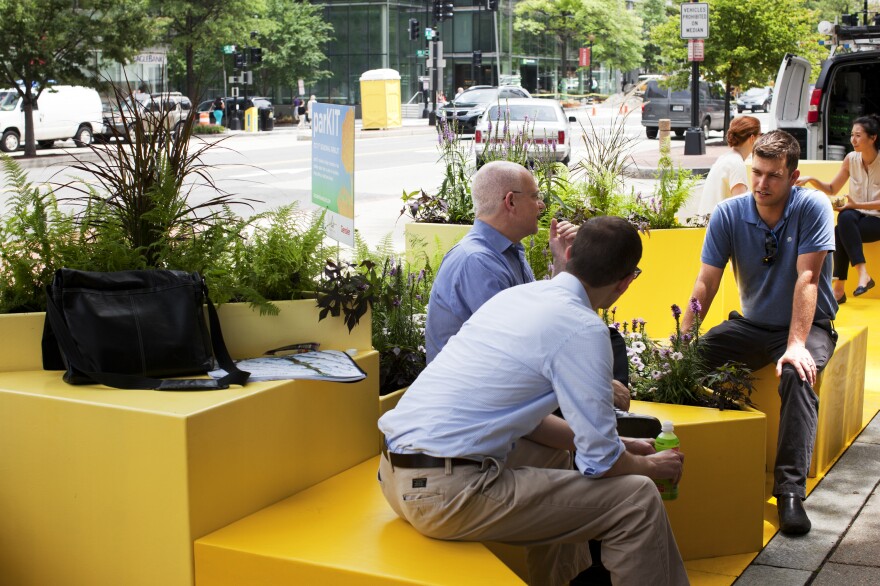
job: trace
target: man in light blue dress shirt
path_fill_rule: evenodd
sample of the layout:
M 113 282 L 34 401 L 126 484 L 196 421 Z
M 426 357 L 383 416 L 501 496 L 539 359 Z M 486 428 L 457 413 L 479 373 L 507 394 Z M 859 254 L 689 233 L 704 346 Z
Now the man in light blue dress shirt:
M 384 495 L 396 513 L 428 537 L 469 541 L 503 541 L 527 546 L 531 584 L 566 584 L 591 564 L 587 540 L 603 541 L 603 561 L 617 584 L 687 584 L 687 576 L 653 478 L 679 481 L 684 457 L 677 451 L 655 452 L 649 442 L 622 439 L 617 435 L 611 388 L 612 360 L 608 328 L 595 311 L 610 307 L 637 276 L 642 247 L 637 231 L 621 218 L 603 217 L 587 221 L 566 253 L 566 270 L 551 280 L 534 282 L 502 291 L 483 304 L 420 375 L 396 407 L 378 421 L 387 443 L 380 464 L 380 480 Z M 550 415 L 559 407 L 566 420 Z M 570 451 L 576 451 L 574 470 L 571 463 Z

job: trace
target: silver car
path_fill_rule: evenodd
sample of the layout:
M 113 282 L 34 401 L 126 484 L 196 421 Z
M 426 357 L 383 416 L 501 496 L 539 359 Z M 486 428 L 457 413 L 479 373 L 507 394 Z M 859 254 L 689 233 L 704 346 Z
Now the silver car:
M 765 112 L 769 112 L 772 99 L 772 88 L 768 86 L 766 87 L 760 87 L 752 88 L 740 94 L 736 101 L 738 114 L 746 110 L 753 111 L 761 110 Z
M 474 149 L 477 167 L 493 158 L 490 153 L 497 149 L 510 148 L 510 142 L 518 142 L 527 148 L 529 161 L 547 158 L 566 164 L 570 163 L 572 147 L 572 134 L 571 123 L 576 121 L 575 117 L 566 115 L 557 100 L 536 98 L 503 100 L 489 106 L 476 125 L 474 140 Z

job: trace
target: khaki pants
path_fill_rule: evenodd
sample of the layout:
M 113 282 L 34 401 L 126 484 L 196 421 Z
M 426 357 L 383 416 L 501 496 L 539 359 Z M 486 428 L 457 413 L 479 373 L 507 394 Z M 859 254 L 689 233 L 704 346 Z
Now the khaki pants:
M 527 546 L 530 582 L 533 586 L 566 584 L 591 563 L 587 542 L 592 539 L 602 540 L 602 561 L 611 573 L 613 583 L 625 585 L 679 585 L 688 583 L 687 575 L 673 537 L 659 493 L 651 480 L 642 476 L 623 476 L 605 479 L 590 479 L 571 469 L 569 454 L 522 439 L 506 461 L 487 459 L 480 465 L 461 465 L 421 469 L 393 468 L 385 456 L 380 459 L 380 481 L 384 495 L 396 513 L 424 535 L 437 539 L 471 541 L 497 541 Z

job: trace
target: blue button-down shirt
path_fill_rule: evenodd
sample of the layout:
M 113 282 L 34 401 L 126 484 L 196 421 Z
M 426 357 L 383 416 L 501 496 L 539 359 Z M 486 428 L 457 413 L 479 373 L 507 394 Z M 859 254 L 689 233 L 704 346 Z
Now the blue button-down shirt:
M 485 303 L 466 323 L 410 387 L 397 406 L 378 421 L 390 450 L 399 453 L 425 453 L 436 457 L 493 458 L 504 459 L 516 441 L 534 430 L 543 418 L 559 407 L 575 434 L 576 465 L 587 476 L 602 476 L 617 460 L 625 449 L 617 434 L 611 387 L 612 357 L 607 326 L 592 308 L 581 281 L 567 272 L 550 279 L 504 290 Z
M 483 304 L 499 292 L 516 285 L 534 281 L 534 275 L 525 260 L 522 244 L 513 242 L 485 222 L 476 219 L 473 227 L 465 237 L 447 253 L 434 280 L 428 306 L 426 326 L 426 355 L 429 363 L 434 359 L 450 338 L 456 334 L 467 319 Z
M 744 316 L 757 323 L 778 326 L 790 326 L 795 283 L 797 279 L 797 257 L 802 254 L 834 250 L 834 218 L 829 198 L 816 191 L 802 187 L 793 187 L 780 221 L 772 230 L 761 220 L 752 193 L 746 194 L 722 201 L 711 216 L 702 252 L 702 262 L 723 269 L 730 259 L 736 277 Z M 837 308 L 831 285 L 832 259 L 830 254 L 825 257 L 819 281 L 815 319 L 834 319 Z M 762 261 L 771 252 L 764 243 L 769 236 L 776 246 L 776 252 L 771 265 Z

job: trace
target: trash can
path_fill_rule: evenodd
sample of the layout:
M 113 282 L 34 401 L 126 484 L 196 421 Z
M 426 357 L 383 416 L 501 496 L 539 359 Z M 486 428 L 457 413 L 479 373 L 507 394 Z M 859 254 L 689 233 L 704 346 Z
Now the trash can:
M 260 130 L 265 131 L 270 131 L 274 129 L 274 118 L 273 111 L 268 108 L 264 108 L 259 111 L 260 121 Z
M 364 72 L 360 78 L 361 100 L 363 129 L 382 129 L 402 126 L 400 75 L 395 69 L 377 69 Z
M 258 132 L 258 112 L 256 106 L 251 106 L 244 111 L 244 132 Z

